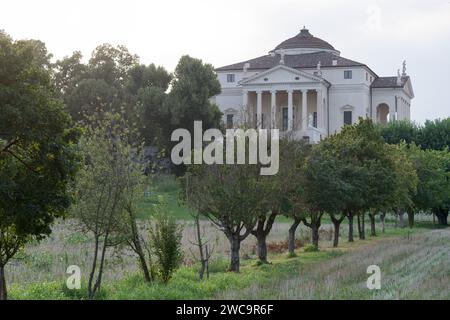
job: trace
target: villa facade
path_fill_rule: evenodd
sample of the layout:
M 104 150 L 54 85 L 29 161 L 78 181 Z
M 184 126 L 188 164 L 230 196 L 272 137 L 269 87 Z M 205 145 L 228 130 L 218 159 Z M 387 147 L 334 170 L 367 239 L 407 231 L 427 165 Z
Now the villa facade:
M 403 71 L 398 70 L 396 76 L 380 77 L 366 64 L 347 59 L 341 56 L 339 51 L 327 42 L 311 35 L 305 27 L 296 36 L 282 42 L 267 54 L 256 58 L 218 68 L 216 72 L 222 88 L 221 93 L 213 98 L 223 113 L 223 120 L 227 127 L 234 127 L 243 122 L 251 123 L 257 128 L 278 128 L 282 132 L 292 132 L 296 138 L 317 142 L 329 135 L 339 131 L 344 124 L 352 124 L 360 117 L 370 117 L 376 122 L 384 123 L 391 120 L 410 119 L 411 100 L 414 96 L 410 78 L 406 73 L 406 65 L 403 61 Z

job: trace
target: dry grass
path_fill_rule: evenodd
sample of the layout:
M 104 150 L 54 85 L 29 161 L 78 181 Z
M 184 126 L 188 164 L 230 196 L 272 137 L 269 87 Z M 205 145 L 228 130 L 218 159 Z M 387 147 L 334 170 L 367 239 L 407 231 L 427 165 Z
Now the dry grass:
M 54 226 L 52 236 L 40 242 L 28 245 L 24 251 L 16 256 L 7 266 L 6 271 L 7 280 L 9 284 L 15 283 L 22 284 L 48 281 L 63 280 L 67 278 L 66 270 L 69 265 L 76 265 L 81 268 L 82 276 L 86 277 L 90 269 L 93 243 L 91 236 L 82 232 L 73 220 L 69 219 L 58 223 Z M 138 272 L 138 266 L 136 256 L 126 248 L 108 252 L 104 277 L 105 281 L 110 281 L 122 279 L 128 274 Z M 202 221 L 202 227 L 205 238 L 209 240 L 209 246 L 214 250 L 213 259 L 229 258 L 229 244 L 223 233 L 219 231 L 208 221 Z M 183 236 L 184 264 L 189 266 L 197 261 L 192 253 L 196 254 L 196 247 L 191 243 L 195 241 L 195 230 L 192 221 L 180 220 L 184 227 Z M 290 223 L 282 222 L 276 222 L 268 238 L 269 245 L 274 253 L 280 253 L 280 244 L 284 248 L 287 238 Z M 255 258 L 256 252 L 256 242 L 254 236 L 249 236 L 241 245 L 241 255 L 243 259 Z M 320 245 L 323 250 L 332 246 L 332 225 L 325 225 L 321 228 L 320 235 L 321 239 Z M 297 231 L 297 238 L 301 245 L 309 244 L 310 238 L 310 230 L 302 224 Z M 341 237 L 345 239 L 347 232 L 347 227 L 344 223 L 341 227 Z M 140 228 L 144 229 L 148 220 L 142 220 Z
M 264 286 L 255 285 L 240 291 L 229 291 L 221 294 L 219 298 L 228 299 L 450 299 L 450 229 L 443 229 L 423 232 L 409 236 L 385 239 L 379 239 L 367 245 L 361 242 L 357 245 L 343 245 L 348 250 L 347 254 L 309 266 L 303 270 L 299 270 L 299 274 L 286 280 L 276 281 Z M 366 284 L 368 276 L 366 272 L 368 266 L 374 264 L 381 268 L 381 290 L 368 290 Z

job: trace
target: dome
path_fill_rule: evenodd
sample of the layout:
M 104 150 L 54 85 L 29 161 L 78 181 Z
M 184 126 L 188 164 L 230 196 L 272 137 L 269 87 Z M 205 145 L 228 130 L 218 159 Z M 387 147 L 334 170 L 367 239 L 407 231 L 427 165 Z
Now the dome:
M 295 36 L 284 41 L 277 46 L 274 51 L 278 50 L 301 49 L 310 49 L 314 51 L 319 51 L 323 50 L 332 51 L 336 51 L 332 45 L 325 41 L 321 39 L 317 38 L 310 34 L 308 29 L 304 28 Z

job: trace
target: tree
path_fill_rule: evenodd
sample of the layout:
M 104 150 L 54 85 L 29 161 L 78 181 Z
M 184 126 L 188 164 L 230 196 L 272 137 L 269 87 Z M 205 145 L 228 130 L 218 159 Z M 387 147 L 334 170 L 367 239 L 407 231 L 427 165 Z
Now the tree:
M 29 241 L 43 239 L 51 233 L 51 226 L 55 219 L 63 217 L 72 200 L 68 190 L 68 185 L 75 175 L 79 158 L 75 148 L 80 131 L 72 125 L 70 118 L 63 110 L 61 102 L 55 98 L 55 92 L 51 80 L 49 55 L 43 43 L 35 40 L 25 41 L 15 41 L 0 30 L 0 208 L 0 300 L 7 299 L 7 290 L 4 269 L 9 260 Z
M 391 184 L 391 189 L 386 196 L 387 198 L 384 206 L 377 207 L 378 211 L 382 211 L 381 217 L 384 231 L 385 212 L 393 209 L 396 212 L 402 212 L 407 211 L 409 220 L 409 226 L 412 228 L 414 221 L 414 212 L 413 197 L 416 193 L 418 180 L 417 174 L 414 166 L 408 156 L 408 146 L 404 141 L 398 145 L 392 145 L 388 147 L 391 160 L 387 162 L 388 173 L 394 174 Z M 375 229 L 373 225 L 372 230 L 372 235 L 375 235 Z M 374 221 L 372 223 L 374 226 Z
M 168 104 L 170 108 L 171 122 L 171 133 L 174 129 L 181 128 L 187 129 L 193 137 L 193 132 L 194 121 L 202 121 L 202 126 L 203 130 L 221 127 L 222 114 L 217 105 L 211 102 L 211 98 L 220 93 L 221 87 L 212 65 L 203 63 L 200 59 L 196 59 L 186 55 L 180 58 L 174 73 L 174 77 L 168 99 Z M 167 135 L 165 143 L 166 149 L 170 150 L 174 143 L 170 141 L 170 135 Z
M 391 121 L 385 124 L 377 125 L 377 129 L 383 137 L 386 143 L 391 144 L 398 144 L 402 141 L 405 141 L 406 143 L 417 142 L 419 135 L 422 130 L 420 126 L 413 122 L 406 120 L 402 120 L 398 121 Z
M 135 99 L 131 99 L 126 89 L 130 82 L 130 77 L 129 73 L 138 65 L 139 58 L 135 55 L 131 54 L 126 47 L 120 45 L 115 47 L 109 44 L 104 44 L 97 47 L 93 52 L 88 64 L 83 64 L 81 61 L 82 56 L 80 52 L 74 52 L 72 56 L 57 61 L 54 67 L 55 71 L 55 81 L 60 94 L 66 105 L 68 111 L 74 120 L 83 120 L 85 121 L 100 112 L 118 112 L 122 109 L 126 109 L 127 120 L 131 123 L 135 121 L 134 105 Z
M 415 142 L 419 145 L 424 149 L 430 149 L 439 150 L 450 149 L 450 117 L 443 119 L 438 119 L 431 121 L 432 120 L 427 120 L 424 125 L 421 129 L 419 133 L 418 138 Z
M 229 271 L 239 272 L 240 266 L 240 259 L 239 255 L 241 242 L 246 239 L 255 226 L 263 208 L 265 195 L 264 186 L 261 180 L 259 165 L 234 164 L 188 165 L 189 180 L 188 189 L 184 181 L 184 194 L 189 195 L 185 198 L 186 204 L 207 218 L 223 232 L 230 243 L 231 253 Z
M 124 207 L 130 199 L 124 199 L 124 195 L 130 186 L 128 179 L 131 148 L 128 142 L 128 136 L 123 133 L 119 114 L 107 114 L 100 120 L 91 120 L 85 129 L 85 134 L 80 142 L 80 148 L 83 154 L 84 162 L 76 179 L 75 190 L 77 203 L 74 207 L 74 214 L 84 229 L 94 235 L 93 259 L 88 282 L 88 299 L 93 299 L 95 295 L 101 288 L 103 271 L 108 248 L 117 246 L 125 241 L 123 234 L 123 223 L 130 217 L 125 215 Z
M 345 217 L 344 211 L 347 203 L 352 199 L 347 198 L 352 194 L 352 183 L 347 179 L 346 170 L 347 164 L 336 157 L 334 153 L 333 139 L 326 139 L 314 147 L 307 161 L 306 171 L 305 194 L 306 200 L 311 211 L 315 213 L 311 215 L 311 221 L 310 225 L 313 229 L 315 241 L 314 245 L 318 245 L 318 229 L 320 226 L 320 221 L 321 213 L 328 212 L 333 223 L 334 227 L 334 237 L 333 246 L 337 248 L 339 239 L 340 225 Z
M 278 199 L 278 205 L 281 214 L 294 220 L 289 229 L 288 242 L 289 256 L 295 256 L 295 238 L 296 230 L 307 212 L 305 194 L 305 162 L 310 153 L 311 145 L 300 140 L 290 139 L 282 139 L 280 142 L 280 169 L 277 175 L 272 178 L 276 180 L 276 186 L 277 190 L 274 194 Z
M 450 192 L 450 186 L 448 168 L 449 158 L 448 151 L 426 150 L 422 150 L 413 143 L 408 150 L 408 155 L 417 173 L 418 178 L 417 191 L 412 198 L 416 210 L 429 211 L 433 211 L 438 218 L 440 224 L 446 225 L 446 218 L 448 214 L 447 203 Z

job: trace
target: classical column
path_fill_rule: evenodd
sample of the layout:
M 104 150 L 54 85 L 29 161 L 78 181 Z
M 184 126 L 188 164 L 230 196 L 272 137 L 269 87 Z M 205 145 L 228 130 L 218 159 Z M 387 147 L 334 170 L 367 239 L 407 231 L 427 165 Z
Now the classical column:
M 288 96 L 288 131 L 291 131 L 293 128 L 293 91 L 294 90 L 291 89 L 287 90 Z
M 271 90 L 271 128 L 274 129 L 276 128 L 276 90 Z
M 251 116 L 250 115 L 249 109 L 248 106 L 248 95 L 249 97 L 248 91 L 244 89 L 242 93 L 242 119 L 239 121 L 247 122 L 247 117 Z
M 323 127 L 323 105 L 322 94 L 322 90 L 318 89 L 316 89 L 317 99 L 316 107 L 317 117 L 317 128 L 320 129 Z
M 257 92 L 257 128 L 261 128 L 262 126 L 262 92 L 263 91 L 259 90 Z
M 307 112 L 307 94 L 308 90 L 307 89 L 303 89 L 301 90 L 302 96 L 302 111 L 301 115 L 302 119 L 302 129 L 304 132 L 307 128 L 308 119 Z

